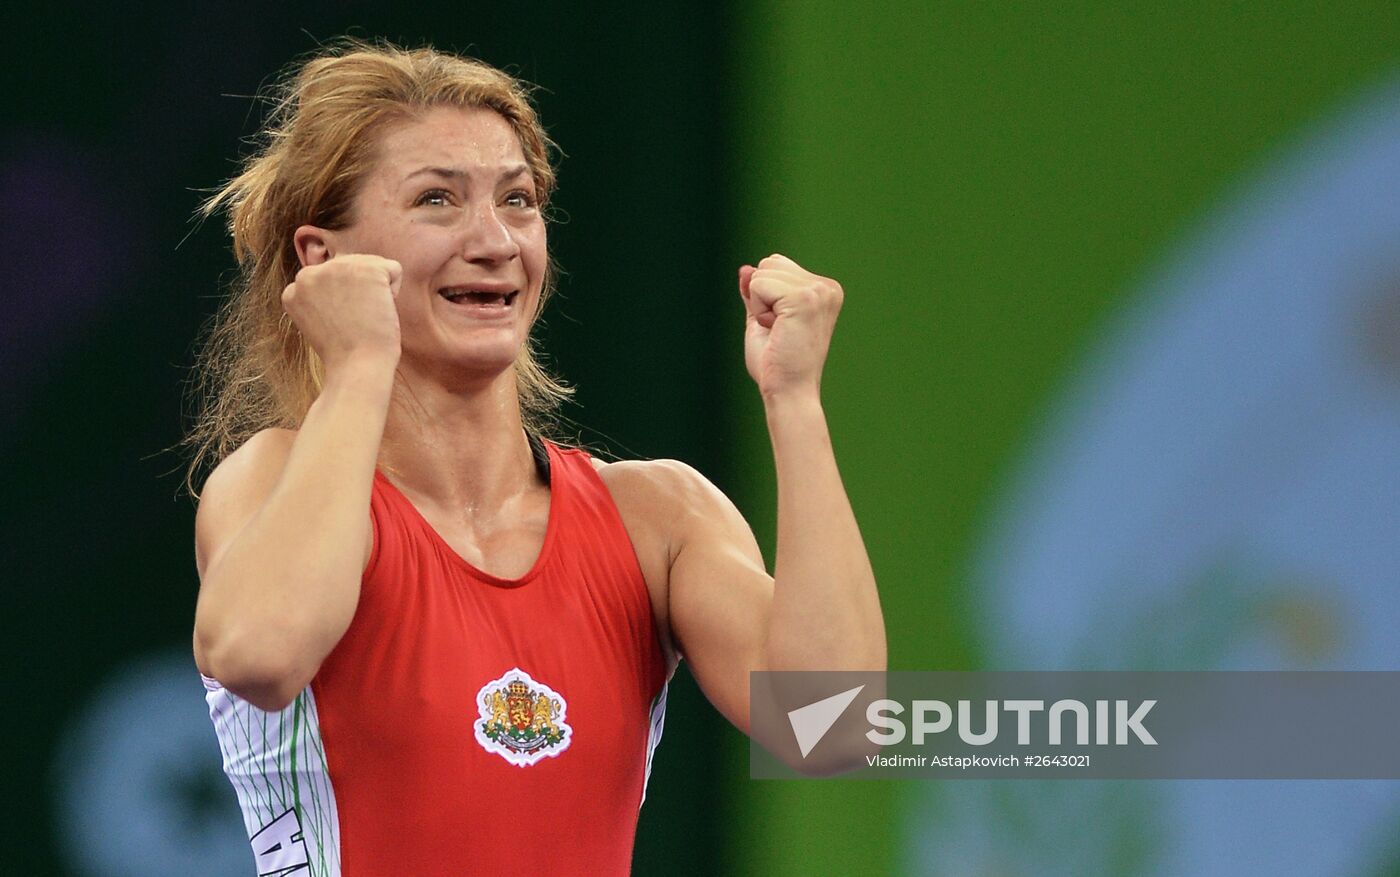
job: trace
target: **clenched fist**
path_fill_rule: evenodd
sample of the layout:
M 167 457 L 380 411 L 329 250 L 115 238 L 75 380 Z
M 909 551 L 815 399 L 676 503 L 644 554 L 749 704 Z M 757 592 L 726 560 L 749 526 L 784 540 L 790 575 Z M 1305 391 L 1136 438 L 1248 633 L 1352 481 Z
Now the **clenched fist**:
M 324 363 L 327 373 L 337 370 L 347 361 L 363 357 L 375 359 L 392 368 L 397 365 L 401 350 L 400 330 L 395 301 L 402 275 L 402 266 L 396 261 L 367 254 L 349 254 L 338 256 L 322 263 L 303 267 L 281 295 L 283 308 Z
M 739 290 L 746 308 L 745 359 L 748 370 L 766 399 L 794 392 L 817 392 L 832 333 L 843 299 L 843 290 L 837 281 L 811 273 L 787 257 L 775 253 L 761 261 L 755 266 L 743 265 L 739 270 Z

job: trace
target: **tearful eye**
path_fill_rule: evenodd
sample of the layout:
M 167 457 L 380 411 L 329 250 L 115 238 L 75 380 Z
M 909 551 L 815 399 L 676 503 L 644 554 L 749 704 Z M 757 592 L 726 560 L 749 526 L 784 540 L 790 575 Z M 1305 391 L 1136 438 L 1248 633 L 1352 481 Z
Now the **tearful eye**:
M 421 194 L 414 202 L 415 206 L 444 206 L 450 204 L 450 195 L 446 190 L 440 189 L 432 189 Z

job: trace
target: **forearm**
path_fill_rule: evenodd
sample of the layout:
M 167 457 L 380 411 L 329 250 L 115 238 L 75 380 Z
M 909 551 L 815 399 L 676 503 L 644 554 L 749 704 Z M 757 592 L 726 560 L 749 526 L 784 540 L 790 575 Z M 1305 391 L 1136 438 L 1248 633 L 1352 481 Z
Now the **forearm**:
M 885 630 L 874 576 L 860 532 L 839 474 L 819 397 L 813 393 L 764 400 L 777 473 L 778 497 L 778 526 L 774 594 L 765 647 L 766 668 L 771 670 L 882 669 L 886 666 Z
M 303 421 L 279 479 L 258 510 L 204 575 L 195 628 L 210 667 L 232 688 L 238 680 L 255 687 L 300 690 L 346 629 L 358 603 L 371 488 L 392 387 L 392 370 L 362 366 L 333 375 Z

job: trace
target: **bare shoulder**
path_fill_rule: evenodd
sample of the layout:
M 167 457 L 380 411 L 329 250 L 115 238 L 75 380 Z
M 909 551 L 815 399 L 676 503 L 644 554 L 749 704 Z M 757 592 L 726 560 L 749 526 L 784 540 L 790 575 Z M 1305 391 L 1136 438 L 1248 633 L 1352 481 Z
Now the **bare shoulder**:
M 747 524 L 729 498 L 707 478 L 692 466 L 674 459 L 628 460 L 607 463 L 594 459 L 593 463 L 631 528 L 631 518 L 648 528 L 664 528 L 669 542 L 698 526 L 748 530 Z
M 669 667 L 674 667 L 678 651 L 672 627 L 672 591 L 675 586 L 673 573 L 683 552 L 708 543 L 723 542 L 740 545 L 744 554 L 757 554 L 746 522 L 725 495 L 695 468 L 674 459 L 609 461 L 592 460 L 593 465 L 611 494 L 633 545 L 650 593 L 655 617 Z
M 200 507 L 204 508 L 211 499 L 218 500 L 257 486 L 257 482 L 275 481 L 284 467 L 297 434 L 296 430 L 273 428 L 258 432 L 216 466 L 206 481 L 200 495 Z
M 595 458 L 592 463 L 620 506 L 625 503 L 630 510 L 649 515 L 669 516 L 670 520 L 697 515 L 723 514 L 734 506 L 727 497 L 708 479 L 692 466 L 674 459 L 601 461 Z
M 217 465 L 206 480 L 201 491 L 196 516 L 196 562 L 201 575 L 231 536 L 241 528 L 266 498 L 279 479 L 289 457 L 297 432 L 289 429 L 266 429 L 256 434 Z

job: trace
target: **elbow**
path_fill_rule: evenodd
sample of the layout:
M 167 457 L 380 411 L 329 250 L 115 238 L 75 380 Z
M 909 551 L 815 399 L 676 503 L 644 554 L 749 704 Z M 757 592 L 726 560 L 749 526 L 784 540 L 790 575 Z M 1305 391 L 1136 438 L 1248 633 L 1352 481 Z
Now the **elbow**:
M 271 662 L 239 656 L 225 656 L 223 660 L 215 663 L 213 677 L 233 694 L 266 712 L 279 712 L 291 704 L 305 687 L 309 679 L 304 679 L 290 668 Z
M 779 756 L 785 767 L 803 778 L 826 778 L 853 773 L 870 766 L 873 757 L 880 753 L 879 747 L 862 739 L 838 739 L 803 758 L 799 753 L 789 752 Z
M 196 651 L 203 672 L 238 697 L 267 712 L 278 712 L 290 705 L 310 681 L 315 671 L 309 673 L 289 656 L 285 646 L 278 648 L 265 638 L 231 635 L 213 637 L 196 629 Z
M 305 687 L 287 683 L 283 680 L 269 680 L 267 681 L 251 681 L 235 686 L 227 686 L 234 694 L 265 712 L 279 712 L 291 705 Z
M 885 680 L 878 674 L 863 672 L 754 673 L 751 686 L 750 735 L 758 747 L 750 751 L 757 777 L 829 777 L 858 771 L 871 765 L 881 750 L 869 733 L 869 708 L 886 694 Z

